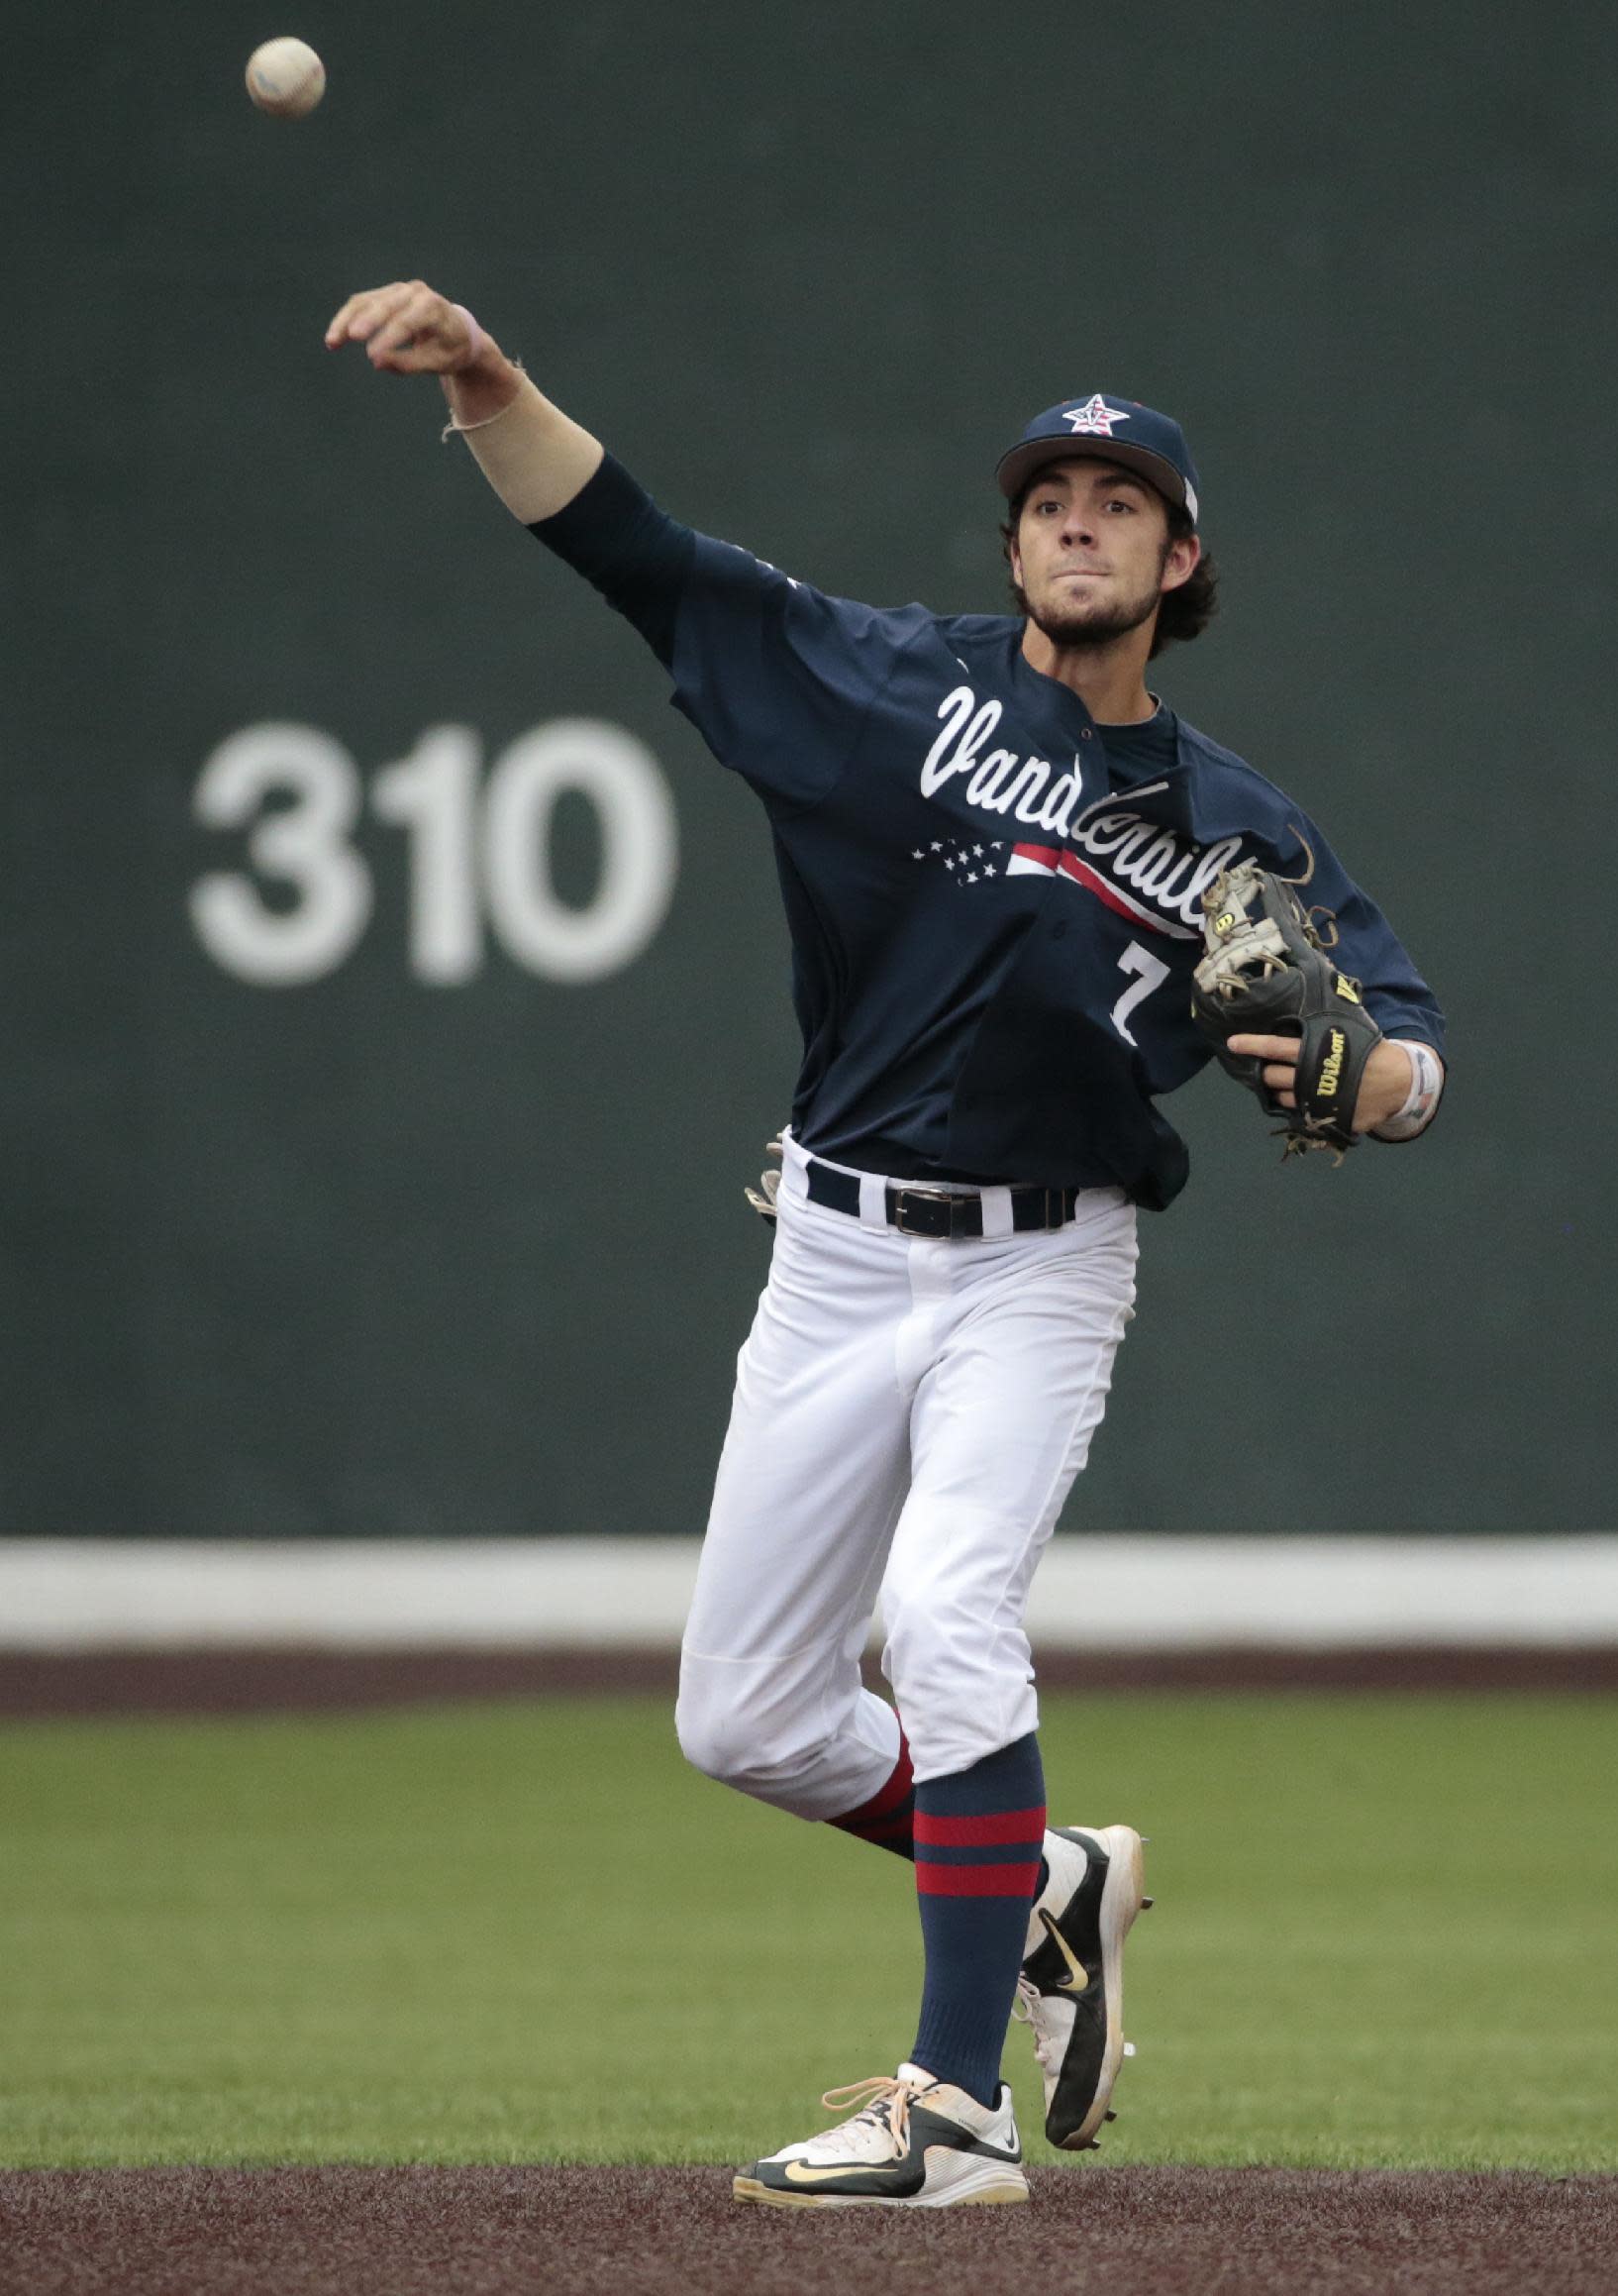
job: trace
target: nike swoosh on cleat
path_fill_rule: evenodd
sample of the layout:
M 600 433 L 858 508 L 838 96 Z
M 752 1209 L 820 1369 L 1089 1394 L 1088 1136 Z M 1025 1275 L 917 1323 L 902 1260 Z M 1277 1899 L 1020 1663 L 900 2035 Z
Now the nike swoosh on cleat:
M 783 2175 L 787 2181 L 799 2184 L 817 2183 L 828 2179 L 859 2174 L 869 2174 L 903 2165 L 900 2161 L 877 2163 L 852 2160 L 829 2166 L 816 2166 L 793 2161 L 783 2164 Z
M 1090 1982 L 1088 1973 L 1076 1957 L 1057 1923 L 1047 1911 L 1042 1908 L 1039 1917 L 1049 1935 L 1059 1949 L 1070 1972 L 1069 1978 L 1059 1980 L 1060 1989 L 1075 1993 L 1086 1990 Z

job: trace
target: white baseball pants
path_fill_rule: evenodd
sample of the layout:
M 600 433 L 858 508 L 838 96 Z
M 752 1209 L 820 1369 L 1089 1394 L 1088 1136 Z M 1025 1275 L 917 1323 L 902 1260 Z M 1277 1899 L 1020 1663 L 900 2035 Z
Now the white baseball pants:
M 983 1239 L 910 1239 L 886 1224 L 882 1179 L 862 1174 L 859 1218 L 808 1201 L 805 1154 L 787 1134 L 770 1278 L 739 1361 L 734 1403 L 683 1646 L 677 1727 L 685 1755 L 706 1773 L 811 1820 L 843 1816 L 881 1790 L 897 1761 L 900 1727 L 891 1707 L 862 1689 L 859 1662 L 879 1593 L 886 1635 L 882 1664 L 902 1717 L 917 1780 L 957 1773 L 1038 1725 L 1024 1612 L 1035 1567 L 1102 1414 L 1115 1353 L 1134 1307 L 1135 1210 L 1118 1189 L 1084 1191 L 1071 1223 L 1052 1232 L 1011 1233 L 1009 1191 L 985 1190 Z

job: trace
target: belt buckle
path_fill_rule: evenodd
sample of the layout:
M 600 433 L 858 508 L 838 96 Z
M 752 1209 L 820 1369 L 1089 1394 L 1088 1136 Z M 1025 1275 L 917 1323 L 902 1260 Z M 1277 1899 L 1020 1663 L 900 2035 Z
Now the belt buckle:
M 963 1200 L 960 1192 L 938 1187 L 918 1184 L 899 1188 L 895 1192 L 893 1226 L 898 1233 L 924 1240 L 941 1240 L 925 1229 L 912 1228 L 906 1224 L 905 1205 L 906 1198 L 914 1198 L 928 1201 L 949 1204 Z

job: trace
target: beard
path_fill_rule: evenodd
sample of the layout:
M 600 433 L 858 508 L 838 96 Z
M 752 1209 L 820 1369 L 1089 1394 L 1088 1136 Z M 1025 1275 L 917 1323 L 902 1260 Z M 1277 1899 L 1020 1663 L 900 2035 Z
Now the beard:
M 1014 594 L 1024 614 L 1056 647 L 1066 652 L 1100 649 L 1144 626 L 1158 609 L 1162 601 L 1161 580 L 1135 594 L 1100 603 L 1065 594 L 1038 605 L 1031 603 L 1020 586 L 1013 584 Z

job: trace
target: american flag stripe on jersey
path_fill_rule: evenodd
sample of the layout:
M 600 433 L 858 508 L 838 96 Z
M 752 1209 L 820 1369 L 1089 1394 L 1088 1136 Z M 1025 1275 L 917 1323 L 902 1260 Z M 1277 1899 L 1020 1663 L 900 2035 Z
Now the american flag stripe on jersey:
M 1015 847 L 1006 866 L 1006 875 L 1060 875 L 1089 890 L 1112 910 L 1149 930 L 1167 937 L 1195 940 L 1200 936 L 1187 927 L 1175 923 L 1133 897 L 1077 855 L 1064 849 L 1026 844 Z

